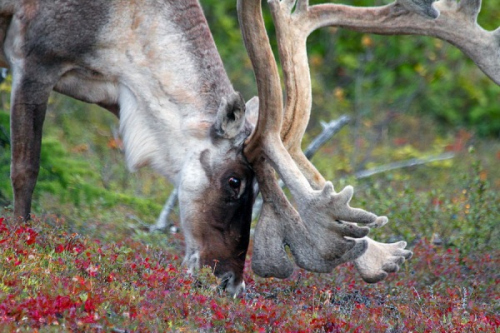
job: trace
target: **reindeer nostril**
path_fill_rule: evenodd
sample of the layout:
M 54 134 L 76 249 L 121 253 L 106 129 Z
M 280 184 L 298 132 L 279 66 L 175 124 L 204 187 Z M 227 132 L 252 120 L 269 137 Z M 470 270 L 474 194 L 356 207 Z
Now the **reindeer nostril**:
M 228 287 L 229 286 L 233 284 L 234 280 L 234 273 L 230 272 L 226 272 L 220 279 L 220 283 L 219 286 L 222 290 L 226 290 Z
M 238 280 L 233 272 L 226 272 L 220 279 L 220 281 L 219 288 L 226 291 L 229 294 L 234 297 L 238 296 L 239 294 L 245 290 L 245 283 L 239 279 Z

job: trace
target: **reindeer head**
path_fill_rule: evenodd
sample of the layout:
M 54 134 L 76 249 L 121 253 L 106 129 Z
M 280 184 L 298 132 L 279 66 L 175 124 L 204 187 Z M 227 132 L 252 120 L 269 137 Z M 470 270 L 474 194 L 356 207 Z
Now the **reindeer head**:
M 222 286 L 232 293 L 237 293 L 240 288 L 244 286 L 242 277 L 247 249 L 249 243 L 252 208 L 254 200 L 254 172 L 243 154 L 244 142 L 253 129 L 253 123 L 247 120 L 255 107 L 250 103 L 250 109 L 245 117 L 246 106 L 243 99 L 239 93 L 234 93 L 222 99 L 215 120 L 208 130 L 208 142 L 205 147 L 203 143 L 188 156 L 181 171 L 178 185 L 181 221 L 186 241 L 186 251 L 185 264 L 191 269 L 207 265 L 212 267 L 216 276 L 222 280 Z

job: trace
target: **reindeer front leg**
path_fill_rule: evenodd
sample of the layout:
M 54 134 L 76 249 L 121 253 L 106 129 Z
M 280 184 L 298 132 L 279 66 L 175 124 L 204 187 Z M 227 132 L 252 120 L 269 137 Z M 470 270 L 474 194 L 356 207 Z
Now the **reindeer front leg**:
M 39 66 L 23 66 L 31 70 L 13 69 L 13 88 L 11 98 L 11 177 L 14 194 L 14 216 L 25 221 L 30 219 L 30 213 L 32 197 L 37 178 L 39 172 L 42 132 L 49 95 L 52 89 L 54 80 L 50 80 L 52 75 L 41 70 Z

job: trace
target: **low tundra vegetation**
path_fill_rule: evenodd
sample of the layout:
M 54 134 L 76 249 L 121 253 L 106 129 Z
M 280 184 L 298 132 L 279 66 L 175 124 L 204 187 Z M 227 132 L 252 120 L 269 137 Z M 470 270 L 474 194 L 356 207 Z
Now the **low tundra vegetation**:
M 6 217 L 0 218 L 0 326 L 5 331 L 76 331 L 95 332 L 156 331 L 293 332 L 500 332 L 499 249 L 466 253 L 457 247 L 449 246 L 435 239 L 416 239 L 412 245 L 414 257 L 402 266 L 402 270 L 381 283 L 372 285 L 364 283 L 350 264 L 339 267 L 331 274 L 314 274 L 297 269 L 292 278 L 285 280 L 259 278 L 252 274 L 248 260 L 246 272 L 247 290 L 233 299 L 219 289 L 209 267 L 203 268 L 195 277 L 188 275 L 181 265 L 182 237 L 178 234 L 169 236 L 169 247 L 125 235 L 109 242 L 68 231 L 64 220 L 52 215 L 34 218 L 29 224 L 20 224 Z

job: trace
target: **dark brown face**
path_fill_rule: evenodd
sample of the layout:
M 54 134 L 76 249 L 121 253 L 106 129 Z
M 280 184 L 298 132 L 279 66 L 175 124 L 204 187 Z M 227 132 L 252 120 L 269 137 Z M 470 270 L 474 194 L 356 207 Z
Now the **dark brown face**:
M 221 279 L 221 285 L 229 291 L 235 293 L 241 288 L 243 281 L 242 277 L 247 249 L 249 242 L 252 207 L 254 199 L 253 186 L 254 174 L 241 155 L 235 152 L 228 152 L 221 158 L 217 158 L 216 154 L 204 149 L 197 159 L 193 158 L 183 175 L 179 188 L 179 194 L 181 213 L 181 219 L 186 239 L 186 255 L 185 262 L 191 270 L 201 266 L 209 265 L 214 271 L 215 275 Z M 201 166 L 202 172 L 195 172 Z

